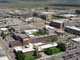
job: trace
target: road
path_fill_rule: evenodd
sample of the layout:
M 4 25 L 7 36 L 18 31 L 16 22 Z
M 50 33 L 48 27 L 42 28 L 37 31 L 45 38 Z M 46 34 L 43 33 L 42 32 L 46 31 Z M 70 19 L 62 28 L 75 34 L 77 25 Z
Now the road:
M 3 39 L 0 37 L 0 43 L 6 53 L 7 57 L 8 55 L 9 60 L 15 60 L 13 52 L 11 50 L 8 45 L 7 41 Z

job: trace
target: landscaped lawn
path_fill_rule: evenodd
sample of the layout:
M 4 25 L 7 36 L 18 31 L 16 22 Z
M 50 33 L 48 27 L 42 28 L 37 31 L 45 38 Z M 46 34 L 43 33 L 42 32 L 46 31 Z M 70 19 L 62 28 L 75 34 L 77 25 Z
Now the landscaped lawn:
M 59 48 L 55 47 L 55 48 L 48 49 L 44 51 L 45 54 L 50 55 L 59 53 L 64 52 Z
M 39 57 L 32 54 L 24 54 L 21 52 L 17 52 L 16 55 L 16 59 L 19 60 L 35 60 L 35 59 Z
M 34 32 L 31 34 L 36 35 L 44 35 L 49 33 L 45 31 L 44 32 L 40 31 L 39 31 L 38 32 Z
M 25 55 L 25 59 L 23 60 L 34 60 L 38 57 L 31 55 Z
M 52 54 L 56 54 L 62 52 L 60 48 L 52 48 Z

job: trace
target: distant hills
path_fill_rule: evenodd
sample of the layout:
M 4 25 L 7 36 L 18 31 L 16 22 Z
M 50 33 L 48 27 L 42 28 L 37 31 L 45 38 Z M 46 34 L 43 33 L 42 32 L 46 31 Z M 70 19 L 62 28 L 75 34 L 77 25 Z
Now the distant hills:
M 14 2 L 21 2 L 19 1 L 26 2 L 46 2 L 46 1 L 54 3 L 71 3 L 76 4 L 80 4 L 80 0 L 0 0 L 1 3 L 5 3 Z

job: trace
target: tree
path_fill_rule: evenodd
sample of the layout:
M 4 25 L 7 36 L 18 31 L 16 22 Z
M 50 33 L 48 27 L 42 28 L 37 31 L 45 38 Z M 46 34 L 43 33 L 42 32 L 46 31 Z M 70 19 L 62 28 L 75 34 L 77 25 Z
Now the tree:
M 2 30 L 1 35 L 4 40 L 6 37 L 6 35 Z
M 58 40 L 57 36 L 55 36 L 51 38 L 51 42 L 54 42 Z
M 47 7 L 45 7 L 45 9 L 47 12 L 49 8 Z
M 37 13 L 33 13 L 33 16 L 36 17 L 39 15 Z
M 45 49 L 44 52 L 48 55 L 52 55 L 52 51 L 49 47 L 48 49 Z
M 25 55 L 20 51 L 18 52 L 16 52 L 16 56 L 17 60 L 24 60 L 25 59 Z
M 8 29 L 10 33 L 15 32 L 15 29 L 14 28 L 9 26 Z
M 80 10 L 76 10 L 76 12 L 75 10 L 76 14 L 80 14 Z
M 67 50 L 66 49 L 66 44 L 61 42 L 57 44 L 59 45 L 57 47 L 61 49 L 63 51 Z

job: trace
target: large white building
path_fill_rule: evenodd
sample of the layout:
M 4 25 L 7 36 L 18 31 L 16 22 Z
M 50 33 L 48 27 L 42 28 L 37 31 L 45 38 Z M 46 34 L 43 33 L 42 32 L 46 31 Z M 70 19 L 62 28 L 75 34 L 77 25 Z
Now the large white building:
M 64 30 L 69 33 L 73 34 L 78 35 L 80 36 L 80 28 L 73 26 L 66 26 Z

